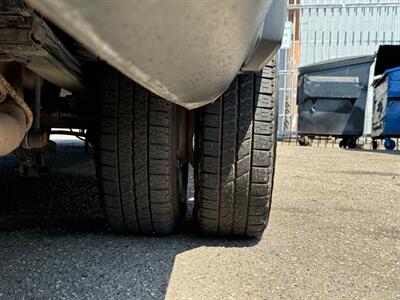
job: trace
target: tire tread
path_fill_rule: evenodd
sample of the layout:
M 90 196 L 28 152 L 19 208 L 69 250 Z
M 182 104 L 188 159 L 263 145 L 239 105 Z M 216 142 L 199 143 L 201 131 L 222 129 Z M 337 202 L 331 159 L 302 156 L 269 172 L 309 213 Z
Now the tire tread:
M 276 67 L 274 61 L 265 67 L 263 72 L 259 74 L 239 75 L 224 94 L 215 102 L 199 110 L 197 116 L 195 176 L 195 203 L 194 214 L 197 225 L 204 233 L 228 236 L 256 237 L 261 235 L 266 227 L 270 210 L 273 182 L 276 141 L 277 94 Z
M 175 122 L 176 106 L 158 97 L 112 68 L 105 65 L 101 82 L 101 117 L 98 142 L 96 153 L 96 165 L 100 194 L 110 225 L 114 231 L 125 233 L 150 234 L 167 234 L 172 232 L 179 218 L 179 211 L 176 171 L 177 162 L 176 153 L 176 126 Z

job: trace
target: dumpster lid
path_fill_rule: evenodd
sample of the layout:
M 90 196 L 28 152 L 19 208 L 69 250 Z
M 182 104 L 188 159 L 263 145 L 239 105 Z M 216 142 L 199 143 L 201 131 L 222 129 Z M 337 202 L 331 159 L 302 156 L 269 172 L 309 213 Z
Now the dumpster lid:
M 376 87 L 377 86 L 386 78 L 388 74 L 396 72 L 400 72 L 400 66 L 397 67 L 385 70 L 383 74 L 377 75 L 372 84 L 372 86 Z M 397 80 L 399 79 L 395 79 L 393 80 Z
M 308 73 L 324 70 L 332 69 L 342 67 L 360 64 L 365 63 L 371 63 L 375 60 L 375 55 L 364 55 L 360 56 L 342 57 L 341 57 L 307 65 L 299 68 L 299 74 Z
M 374 73 L 374 76 L 380 75 L 385 73 L 385 71 L 400 66 L 400 58 L 399 54 L 400 50 L 400 45 L 381 45 L 378 50 L 376 57 L 376 61 Z
M 392 73 L 400 71 L 400 63 L 399 66 L 389 69 L 385 70 L 384 74 L 385 72 L 385 74 Z

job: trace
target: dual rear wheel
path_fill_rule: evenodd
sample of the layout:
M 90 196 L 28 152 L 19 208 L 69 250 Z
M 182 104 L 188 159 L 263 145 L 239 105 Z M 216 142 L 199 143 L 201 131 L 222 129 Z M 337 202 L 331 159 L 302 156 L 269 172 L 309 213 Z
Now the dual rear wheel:
M 186 206 L 187 160 L 180 150 L 182 144 L 188 144 L 190 137 L 183 141 L 179 130 L 188 125 L 179 117 L 182 113 L 182 108 L 159 97 L 129 79 L 111 67 L 105 67 L 99 79 L 101 108 L 96 149 L 96 165 L 100 194 L 110 226 L 116 231 L 140 234 L 170 234 L 185 216 Z M 261 73 L 238 76 L 224 94 L 213 103 L 196 111 L 194 139 L 195 143 L 194 157 L 195 193 L 194 219 L 199 229 L 204 233 L 217 235 L 254 237 L 262 234 L 267 224 L 270 208 L 273 183 L 276 141 L 275 131 L 277 111 L 277 88 L 275 63 L 271 62 Z

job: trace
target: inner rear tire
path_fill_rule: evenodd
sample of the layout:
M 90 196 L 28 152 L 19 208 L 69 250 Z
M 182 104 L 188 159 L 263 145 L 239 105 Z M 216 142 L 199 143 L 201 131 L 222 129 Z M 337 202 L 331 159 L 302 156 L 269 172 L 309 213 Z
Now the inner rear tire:
M 197 225 L 204 233 L 217 235 L 228 236 L 259 237 L 267 226 L 270 209 L 273 185 L 276 145 L 277 103 L 277 86 L 276 78 L 277 74 L 275 60 L 265 67 L 264 71 L 258 74 L 240 75 L 236 78 L 229 88 L 217 101 L 198 110 L 195 137 L 195 200 L 194 215 Z
M 187 181 L 181 180 L 178 155 L 178 128 L 177 106 L 158 97 L 107 65 L 101 74 L 99 85 L 101 89 L 99 96 L 101 102 L 100 123 L 96 151 L 96 168 L 100 194 L 110 226 L 116 232 L 146 234 L 170 234 L 184 215 L 186 199 L 180 195 L 187 188 L 181 186 Z

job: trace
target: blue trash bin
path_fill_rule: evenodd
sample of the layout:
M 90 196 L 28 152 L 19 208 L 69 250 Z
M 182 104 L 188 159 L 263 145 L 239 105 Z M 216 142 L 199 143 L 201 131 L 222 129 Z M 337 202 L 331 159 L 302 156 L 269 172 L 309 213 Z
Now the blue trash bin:
M 374 109 L 372 131 L 371 136 L 373 140 L 380 139 L 385 139 L 384 145 L 387 150 L 392 150 L 396 147 L 396 143 L 390 138 L 396 138 L 400 137 L 400 67 L 396 67 L 385 71 L 379 79 L 374 81 Z M 375 141 L 373 145 L 376 145 Z

